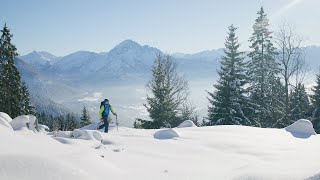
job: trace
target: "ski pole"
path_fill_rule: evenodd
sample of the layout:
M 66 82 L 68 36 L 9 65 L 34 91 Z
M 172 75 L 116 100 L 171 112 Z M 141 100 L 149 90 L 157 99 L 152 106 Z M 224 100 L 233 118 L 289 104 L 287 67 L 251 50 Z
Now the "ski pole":
M 117 114 L 116 116 L 116 120 L 117 132 L 118 130 L 118 125 Z
M 96 129 L 99 127 L 102 122 L 101 120 L 96 127 Z

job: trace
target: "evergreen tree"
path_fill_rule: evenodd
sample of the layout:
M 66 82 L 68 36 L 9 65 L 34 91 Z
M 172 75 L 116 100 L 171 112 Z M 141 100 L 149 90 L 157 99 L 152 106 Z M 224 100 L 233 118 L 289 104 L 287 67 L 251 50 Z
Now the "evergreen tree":
M 286 127 L 286 106 L 285 104 L 286 100 L 286 96 L 284 84 L 281 82 L 280 78 L 276 78 L 275 83 L 271 85 L 271 92 L 272 96 L 268 97 L 270 98 L 269 105 L 269 113 L 268 117 L 272 117 L 268 120 L 262 121 L 261 123 L 262 127 L 270 127 L 281 128 Z
M 90 124 L 91 124 L 91 119 L 90 121 L 91 118 L 85 106 L 84 107 L 82 111 L 81 123 L 80 121 L 81 128 L 82 127 L 86 126 Z
M 271 33 L 268 29 L 269 24 L 267 16 L 264 12 L 262 6 L 259 12 L 258 11 L 258 16 L 253 27 L 254 32 L 249 40 L 252 43 L 250 47 L 253 50 L 248 54 L 249 58 L 250 56 L 248 73 L 250 80 L 250 85 L 248 89 L 250 92 L 252 98 L 259 108 L 255 110 L 259 113 L 258 118 L 262 124 L 271 124 L 267 122 L 272 118 L 272 99 L 275 95 L 272 90 L 272 86 L 273 88 L 277 82 L 277 74 L 280 72 L 279 65 L 275 60 L 276 50 L 272 43 L 272 38 Z
M 19 71 L 17 69 L 14 61 L 16 56 L 18 55 L 16 47 L 12 44 L 11 39 L 14 36 L 10 34 L 10 31 L 5 24 L 3 30 L 1 30 L 2 34 L 0 40 L 0 76 L 0 98 L 0 111 L 5 112 L 12 117 L 15 117 L 21 115 L 20 105 L 21 99 L 21 84 Z
M 65 122 L 63 130 L 68 131 L 73 131 L 73 130 L 78 128 L 79 126 L 77 121 L 76 120 L 75 116 L 72 114 L 69 113 L 66 115 Z
M 179 76 L 176 70 L 176 64 L 174 60 L 169 56 L 164 56 L 159 54 L 156 59 L 152 70 L 153 76 L 151 80 L 148 85 L 149 88 L 152 92 L 153 96 L 148 96 L 147 101 L 148 105 L 144 104 L 147 110 L 152 121 L 137 119 L 136 126 L 138 123 L 140 127 L 145 128 L 150 128 L 173 127 L 178 126 L 182 121 L 179 115 L 180 107 L 186 100 L 188 95 L 187 91 L 188 87 L 187 82 L 183 78 Z
M 21 102 L 20 104 L 21 114 L 27 115 L 31 114 L 37 116 L 37 113 L 35 107 L 31 104 L 30 100 L 30 96 L 27 86 L 25 82 L 23 82 L 21 86 Z
M 58 116 L 56 117 L 52 117 L 52 121 L 51 128 L 49 127 L 52 131 L 56 131 L 63 130 L 64 126 L 63 127 L 64 121 L 65 121 L 63 116 Z
M 218 84 L 214 85 L 216 92 L 212 93 L 208 91 L 210 105 L 208 111 L 209 119 L 213 125 L 257 125 L 257 123 L 253 122 L 247 118 L 245 112 L 247 112 L 249 108 L 245 95 L 245 91 L 244 87 L 247 82 L 246 70 L 246 66 L 243 55 L 244 53 L 238 50 L 240 46 L 235 33 L 236 29 L 232 24 L 229 28 L 228 36 L 225 42 L 225 48 L 224 52 L 225 54 L 222 58 L 220 71 L 218 71 L 219 77 Z
M 309 96 L 311 97 L 312 107 L 312 115 L 311 119 L 315 130 L 316 130 L 317 133 L 320 133 L 320 76 L 318 73 L 316 81 L 316 85 L 313 87 L 312 92 L 313 90 L 313 95 Z
M 290 119 L 291 121 L 288 125 L 293 123 L 295 121 L 301 119 L 305 119 L 311 116 L 310 115 L 309 113 L 310 111 L 310 104 L 309 100 L 308 95 L 305 88 L 303 84 L 299 83 L 297 87 L 295 87 L 293 91 L 290 94 L 290 111 L 291 111 L 290 115 Z
M 143 127 L 141 125 L 141 121 L 144 121 L 141 119 L 137 118 L 134 122 L 133 127 L 137 129 L 142 129 Z M 152 129 L 150 128 L 144 128 L 147 129 Z M 151 121 L 150 120 L 150 122 L 151 122 Z

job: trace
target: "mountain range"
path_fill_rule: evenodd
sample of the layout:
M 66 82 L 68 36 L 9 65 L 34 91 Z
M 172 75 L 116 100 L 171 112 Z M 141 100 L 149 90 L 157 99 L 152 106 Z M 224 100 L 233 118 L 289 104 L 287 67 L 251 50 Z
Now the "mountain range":
M 34 51 L 26 55 L 17 57 L 16 63 L 24 81 L 28 84 L 31 94 L 36 95 L 34 102 L 38 108 L 42 107 L 40 99 L 48 99 L 44 102 L 51 102 L 55 107 L 54 113 L 62 112 L 67 109 L 76 113 L 80 113 L 83 106 L 87 106 L 95 119 L 97 115 L 97 107 L 100 100 L 106 97 L 113 99 L 117 107 L 125 116 L 126 121 L 125 125 L 131 125 L 132 121 L 138 116 L 145 116 L 146 113 L 142 105 L 144 103 L 147 92 L 145 86 L 151 77 L 151 69 L 157 54 L 164 54 L 161 50 L 147 45 L 141 45 L 134 41 L 130 40 L 125 40 L 107 52 L 98 53 L 86 51 L 79 51 L 62 57 L 58 57 L 47 52 L 39 51 L 41 52 Z M 176 60 L 178 67 L 178 72 L 183 75 L 191 84 L 190 89 L 194 96 L 204 96 L 200 101 L 196 98 L 196 105 L 204 106 L 198 109 L 205 114 L 207 103 L 205 90 L 210 90 L 217 77 L 216 71 L 220 65 L 220 59 L 223 54 L 223 49 L 217 49 L 215 50 L 208 50 L 193 54 L 174 53 L 170 55 Z M 304 48 L 306 61 L 311 69 L 312 74 L 317 73 L 320 62 L 317 58 L 320 57 L 320 46 L 309 46 Z M 44 108 L 50 112 L 49 108 Z

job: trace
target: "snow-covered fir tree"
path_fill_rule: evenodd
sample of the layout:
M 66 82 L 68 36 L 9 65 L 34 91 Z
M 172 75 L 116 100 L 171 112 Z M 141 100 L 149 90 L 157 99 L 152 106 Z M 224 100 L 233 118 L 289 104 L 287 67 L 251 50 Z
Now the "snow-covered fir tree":
M 301 119 L 305 119 L 309 117 L 310 117 L 310 108 L 311 110 L 309 98 L 304 85 L 300 83 L 299 83 L 290 94 L 290 116 L 291 114 L 290 119 L 291 121 L 288 125 L 292 123 L 297 120 Z
M 84 105 L 84 107 L 82 111 L 82 115 L 80 125 L 82 127 L 86 126 L 90 124 L 91 124 L 91 118 L 88 111 Z
M 228 35 L 225 42 L 225 47 L 224 51 L 225 55 L 222 57 L 220 70 L 218 71 L 219 77 L 218 83 L 213 86 L 217 89 L 214 93 L 208 92 L 210 105 L 208 111 L 208 117 L 212 125 L 246 125 L 257 126 L 256 122 L 252 122 L 247 116 L 248 110 L 250 109 L 248 105 L 248 100 L 245 96 L 245 86 L 247 82 L 246 69 L 246 64 L 243 56 L 244 52 L 239 51 L 240 44 L 238 43 L 238 39 L 235 33 L 237 28 L 232 25 L 228 28 L 229 30 Z
M 2 34 L 0 38 L 0 76 L 0 111 L 5 112 L 12 117 L 16 117 L 21 115 L 20 102 L 21 104 L 21 86 L 20 75 L 15 65 L 15 58 L 18 54 L 15 45 L 12 44 L 11 39 L 14 36 L 10 32 L 9 28 L 5 24 L 2 31 L 1 29 Z
M 316 85 L 313 87 L 312 92 L 313 90 L 313 95 L 309 96 L 311 97 L 312 107 L 312 115 L 311 120 L 313 124 L 314 128 L 318 134 L 319 132 L 320 134 L 320 76 L 318 73 L 316 80 Z
M 249 62 L 248 75 L 250 79 L 250 84 L 248 90 L 250 91 L 251 97 L 257 105 L 258 109 L 255 110 L 258 112 L 257 116 L 262 125 L 262 126 L 266 126 L 272 117 L 272 98 L 277 96 L 273 93 L 272 88 L 277 80 L 277 75 L 279 72 L 279 64 L 275 62 L 276 48 L 273 46 L 271 33 L 268 29 L 269 23 L 267 16 L 264 11 L 262 6 L 258 13 L 258 17 L 255 21 L 253 28 L 254 32 L 249 40 L 251 43 L 250 47 L 252 50 L 248 55 L 250 59 Z

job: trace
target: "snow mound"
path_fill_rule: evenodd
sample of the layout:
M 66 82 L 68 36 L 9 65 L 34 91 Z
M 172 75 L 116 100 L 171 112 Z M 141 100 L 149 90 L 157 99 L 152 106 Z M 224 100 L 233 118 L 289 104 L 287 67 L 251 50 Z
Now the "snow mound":
M 58 137 L 67 138 L 71 138 L 73 133 L 73 131 L 54 131 L 54 132 L 49 134 L 53 135 L 53 137 Z
M 99 140 L 99 141 L 103 140 L 102 134 L 98 131 L 94 130 L 81 130 L 77 129 L 72 132 L 74 138 L 78 139 L 89 140 Z
M 180 137 L 180 135 L 174 130 L 170 128 L 171 129 L 167 129 L 158 131 L 154 134 L 154 138 L 157 139 L 172 139 L 178 137 Z
M 24 116 L 19 116 L 13 119 L 10 123 L 10 124 L 14 130 L 31 130 L 35 132 L 38 131 L 35 129 L 35 125 L 36 117 L 32 115 L 22 115 Z
M 0 112 L 0 117 L 7 121 L 9 124 L 12 120 L 12 118 L 7 114 L 3 112 Z
M 302 135 L 307 136 L 316 135 L 316 133 L 311 122 L 309 120 L 303 119 L 299 119 L 301 120 L 298 120 L 292 124 L 286 127 L 285 130 L 295 135 Z
M 13 131 L 12 127 L 11 126 L 7 121 L 8 120 L 6 120 L 0 116 L 0 125 L 7 127 L 7 128 L 12 130 Z
M 193 127 L 197 127 L 194 123 L 194 122 L 190 120 L 187 120 L 183 122 L 176 128 L 180 128 Z
M 42 133 L 45 133 L 49 131 L 49 127 L 45 125 L 39 124 L 38 125 L 38 131 Z

